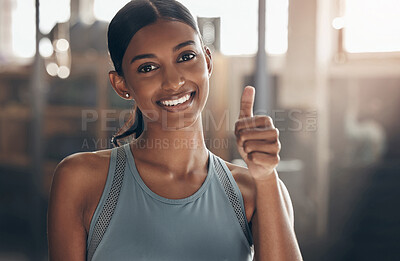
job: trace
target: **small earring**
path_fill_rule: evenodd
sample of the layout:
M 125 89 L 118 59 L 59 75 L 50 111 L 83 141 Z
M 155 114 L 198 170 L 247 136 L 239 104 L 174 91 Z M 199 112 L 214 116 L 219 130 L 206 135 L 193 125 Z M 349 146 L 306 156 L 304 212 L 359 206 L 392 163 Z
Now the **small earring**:
M 129 93 L 126 93 L 125 96 L 127 98 L 131 97 L 130 96 Z

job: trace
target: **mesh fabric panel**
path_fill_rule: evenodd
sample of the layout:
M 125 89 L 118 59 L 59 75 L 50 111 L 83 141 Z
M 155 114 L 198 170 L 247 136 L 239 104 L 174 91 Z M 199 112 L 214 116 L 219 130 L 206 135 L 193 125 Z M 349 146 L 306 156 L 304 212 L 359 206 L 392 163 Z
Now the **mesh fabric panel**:
M 87 256 L 87 260 L 89 261 L 92 259 L 93 255 L 101 241 L 109 225 L 117 204 L 123 181 L 125 169 L 126 157 L 125 151 L 123 146 L 117 148 L 117 157 L 116 166 L 110 190 L 102 210 L 95 225 L 92 237 L 89 246 Z
M 236 194 L 232 184 L 231 183 L 228 177 L 228 175 L 223 167 L 221 162 L 220 159 L 215 157 L 214 163 L 216 170 L 218 178 L 224 189 L 225 193 L 227 196 L 233 208 L 240 225 L 251 247 L 252 243 L 253 245 L 252 240 L 250 234 L 246 225 L 247 220 L 245 215 L 242 210 L 238 195 Z

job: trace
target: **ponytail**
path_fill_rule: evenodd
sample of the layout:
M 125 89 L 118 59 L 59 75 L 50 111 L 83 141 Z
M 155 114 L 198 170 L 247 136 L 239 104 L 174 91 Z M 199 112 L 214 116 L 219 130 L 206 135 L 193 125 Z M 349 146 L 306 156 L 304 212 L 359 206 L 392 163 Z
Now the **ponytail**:
M 127 139 L 131 136 L 133 135 L 133 139 L 138 138 L 142 133 L 144 129 L 144 124 L 143 117 L 142 113 L 135 103 L 133 111 L 130 115 L 128 120 L 125 122 L 124 126 L 120 129 L 112 136 L 111 141 L 115 147 L 119 147 L 120 146 L 124 144 L 118 141 L 122 139 Z

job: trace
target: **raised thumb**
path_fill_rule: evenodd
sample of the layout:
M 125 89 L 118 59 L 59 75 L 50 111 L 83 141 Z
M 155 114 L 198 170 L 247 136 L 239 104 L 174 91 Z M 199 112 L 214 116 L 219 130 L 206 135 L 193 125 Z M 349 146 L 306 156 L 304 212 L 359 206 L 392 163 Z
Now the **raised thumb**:
M 239 119 L 247 117 L 252 117 L 253 115 L 253 109 L 255 94 L 255 88 L 251 86 L 246 86 L 243 91 L 241 98 L 241 102 L 240 109 Z

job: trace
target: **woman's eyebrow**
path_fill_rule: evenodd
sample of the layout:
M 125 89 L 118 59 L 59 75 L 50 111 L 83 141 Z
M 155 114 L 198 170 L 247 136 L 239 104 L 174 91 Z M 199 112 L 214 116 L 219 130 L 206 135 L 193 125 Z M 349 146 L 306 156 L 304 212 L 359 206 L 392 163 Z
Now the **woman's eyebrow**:
M 142 55 L 138 55 L 134 57 L 133 57 L 130 63 L 131 64 L 135 62 L 136 60 L 150 58 L 155 58 L 157 57 L 153 54 L 140 54 Z
M 191 40 L 189 40 L 179 44 L 173 48 L 174 53 L 175 52 L 184 47 L 190 45 L 194 45 L 196 44 L 195 41 Z M 137 60 L 141 59 L 152 58 L 156 58 L 156 55 L 152 54 L 139 54 L 141 55 L 134 56 L 131 61 L 130 63 L 132 64 L 133 63 Z
M 194 45 L 196 44 L 195 41 L 191 40 L 187 40 L 189 41 L 186 41 L 182 43 L 179 44 L 173 48 L 174 53 L 175 52 L 184 47 L 188 45 Z

